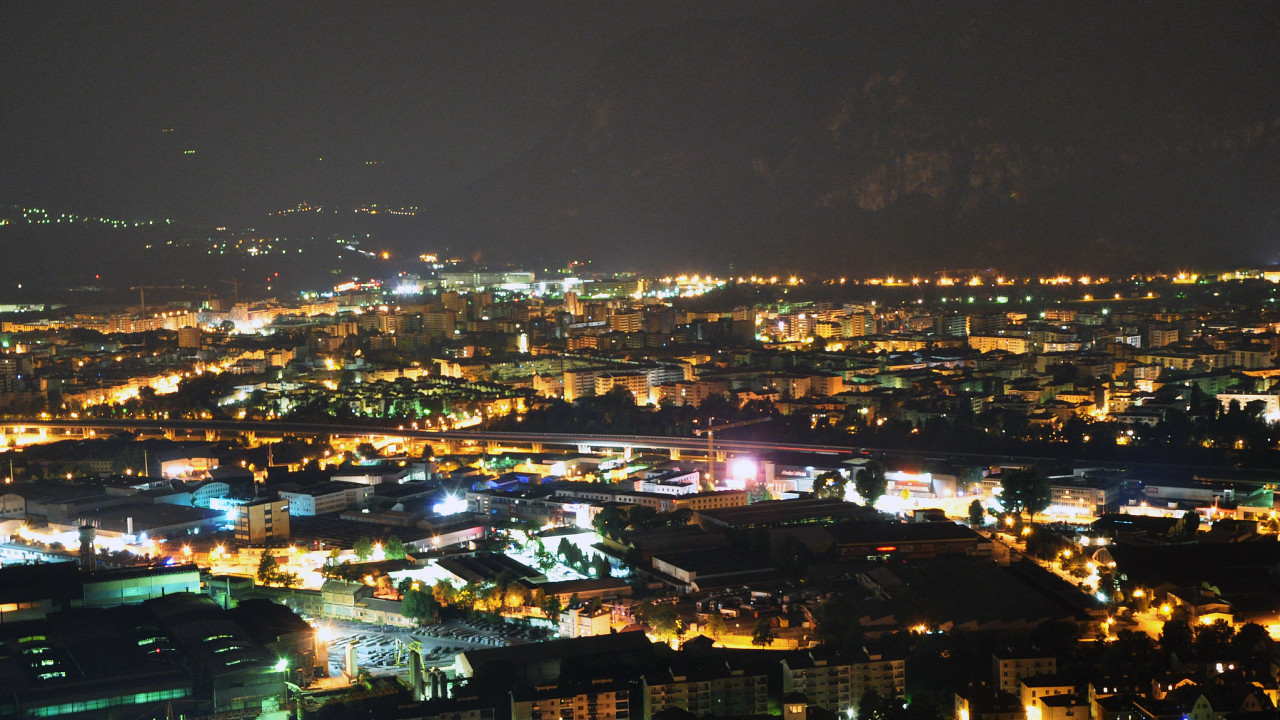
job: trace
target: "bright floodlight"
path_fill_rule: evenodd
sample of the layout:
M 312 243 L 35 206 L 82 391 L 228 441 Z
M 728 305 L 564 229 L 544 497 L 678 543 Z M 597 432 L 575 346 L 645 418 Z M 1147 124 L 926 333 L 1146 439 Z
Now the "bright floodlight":
M 466 511 L 467 505 L 465 498 L 458 498 L 450 495 L 445 497 L 444 501 L 434 504 L 432 508 L 435 513 L 442 516 L 447 516 L 460 513 Z
M 281 672 L 285 672 L 288 668 L 288 662 L 286 658 L 280 658 L 274 666 L 274 671 Z
M 738 480 L 744 481 L 753 480 L 757 477 L 758 469 L 757 463 L 753 460 L 748 458 L 739 458 L 734 460 L 731 466 L 731 477 Z

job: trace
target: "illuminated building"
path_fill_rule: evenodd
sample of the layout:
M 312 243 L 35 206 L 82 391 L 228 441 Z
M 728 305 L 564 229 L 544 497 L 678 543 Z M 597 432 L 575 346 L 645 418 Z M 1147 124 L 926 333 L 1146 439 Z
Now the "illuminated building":
M 1020 705 L 1016 694 L 1009 694 L 993 691 L 984 685 L 974 686 L 958 691 L 955 695 L 955 713 L 953 717 L 957 720 L 1026 720 L 1025 709 Z
M 627 333 L 638 332 L 644 330 L 644 312 L 637 310 L 614 312 L 609 319 L 609 327 L 611 331 Z
M 809 704 L 837 713 L 853 709 L 867 691 L 874 690 L 883 698 L 901 698 L 905 689 L 905 660 L 886 658 L 879 654 L 843 657 L 818 649 L 789 654 L 782 662 L 782 688 L 784 693 L 799 693 L 805 696 Z
M 1027 720 L 1041 720 L 1043 707 L 1040 700 L 1048 696 L 1063 695 L 1073 695 L 1075 691 L 1075 685 L 1053 675 L 1040 675 L 1021 678 L 1019 682 L 1019 695 L 1026 714 Z M 1087 717 L 1087 704 L 1081 717 Z
M 827 472 L 836 472 L 848 478 L 848 469 L 839 465 L 830 465 L 830 458 L 816 458 L 800 457 L 798 462 L 781 462 L 770 459 L 762 460 L 763 481 L 773 495 L 779 497 L 790 494 L 812 492 L 814 479 Z M 800 464 L 806 460 L 811 460 L 817 464 Z
M 440 272 L 440 283 L 442 289 L 457 291 L 479 291 L 487 289 L 515 289 L 528 290 L 535 281 L 535 273 L 520 271 L 499 271 L 495 272 Z
M 593 609 L 589 606 L 569 608 L 561 612 L 558 622 L 559 633 L 561 637 L 572 638 L 592 636 L 609 634 L 611 629 L 612 611 L 604 607 L 598 607 Z
M 672 402 L 678 405 L 689 405 L 698 406 L 709 397 L 727 395 L 732 387 L 728 379 L 700 379 L 695 381 L 684 380 L 653 385 L 650 389 L 650 404 L 658 405 L 664 402 Z
M 1055 657 L 1037 654 L 1017 653 L 1011 649 L 993 654 L 993 670 L 995 683 L 1001 691 L 1014 695 L 1020 694 L 1021 679 L 1042 675 L 1054 675 L 1057 671 L 1057 661 Z
M 1069 516 L 1097 516 L 1117 510 L 1121 492 L 1120 480 L 1100 474 L 1092 474 L 1079 470 L 1077 474 L 1051 477 L 1050 505 L 1045 512 L 1050 515 Z M 983 479 L 983 490 L 990 498 L 1001 485 L 1000 474 Z
M 84 579 L 82 607 L 109 607 L 140 603 L 150 599 L 163 597 L 177 593 L 199 593 L 201 588 L 200 570 L 194 563 L 167 567 L 147 568 L 132 568 L 104 571 L 99 571 Z
M 288 500 L 272 499 L 259 499 L 237 508 L 235 518 L 235 537 L 237 541 L 254 546 L 264 546 L 286 541 L 290 538 L 290 504 Z
M 567 369 L 563 372 L 563 399 L 568 402 L 572 402 L 580 397 L 593 396 L 596 390 L 596 377 L 607 372 L 609 368 L 601 367 L 589 368 Z
M 613 389 L 620 387 L 631 393 L 641 405 L 649 401 L 649 377 L 645 372 L 631 371 L 612 371 L 599 374 L 594 378 L 595 382 L 594 395 L 599 396 L 605 395 Z
M 179 348 L 185 348 L 198 349 L 200 346 L 202 335 L 201 329 L 195 325 L 190 327 L 184 327 L 178 330 L 178 344 Z
M 17 392 L 19 386 L 18 382 L 22 377 L 22 373 L 19 366 L 20 358 L 11 356 L 9 357 L 0 357 L 0 392 L 10 393 Z
M 1045 696 L 1038 698 L 1037 717 L 1041 720 L 1087 720 L 1090 716 L 1090 704 L 1074 693 L 1062 694 Z
M 530 689 L 519 689 L 511 692 L 511 720 L 541 720 L 545 718 L 558 718 L 562 720 L 628 720 L 632 718 L 630 683 L 625 680 L 617 681 L 601 678 L 587 683 L 568 685 L 545 685 Z
M 675 663 L 661 671 L 645 673 L 642 677 L 640 691 L 643 703 L 643 718 L 650 718 L 656 713 L 673 708 L 683 709 L 699 717 L 737 717 L 762 716 L 768 714 L 768 677 L 764 674 L 734 667 L 728 662 L 717 661 L 713 662 Z
M 645 472 L 643 476 L 634 483 L 634 489 L 640 492 L 650 492 L 674 495 L 684 495 L 698 492 L 701 472 L 697 470 L 686 470 L 678 468 L 673 468 L 668 470 L 656 470 Z
M 414 621 L 403 616 L 400 603 L 373 597 L 373 588 L 363 583 L 329 580 L 322 584 L 319 613 L 323 617 L 368 623 L 410 627 L 414 625 Z
M 695 512 L 728 508 L 742 507 L 748 505 L 748 493 L 744 490 L 717 490 L 687 494 L 676 497 L 674 503 L 676 509 L 685 509 Z
M 362 507 L 373 492 L 373 486 L 344 482 L 326 482 L 295 490 L 278 492 L 280 499 L 287 501 L 288 513 L 295 516 L 306 516 L 321 515 L 356 507 Z
M 1236 403 L 1239 408 L 1244 409 L 1248 408 L 1251 403 L 1258 403 L 1259 413 L 1270 422 L 1280 419 L 1280 392 L 1250 394 L 1244 393 L 1219 393 L 1217 398 L 1224 412 L 1229 411 L 1232 403 Z
M 1163 347 L 1178 342 L 1180 335 L 1178 328 L 1171 326 L 1151 326 L 1148 331 L 1148 342 L 1147 346 L 1152 348 Z
M 969 335 L 968 340 L 969 347 L 976 349 L 984 353 L 996 350 L 1017 354 L 1022 354 L 1028 352 L 1030 348 L 1030 341 L 1028 337 L 1015 335 Z

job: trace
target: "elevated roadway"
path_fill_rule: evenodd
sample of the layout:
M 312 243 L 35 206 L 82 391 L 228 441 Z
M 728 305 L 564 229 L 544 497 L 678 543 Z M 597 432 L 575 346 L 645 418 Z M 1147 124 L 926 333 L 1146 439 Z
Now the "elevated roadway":
M 44 435 L 57 430 L 70 431 L 71 435 L 89 436 L 90 432 L 118 432 L 155 433 L 175 437 L 179 434 L 202 434 L 210 440 L 222 433 L 274 437 L 286 435 L 363 438 L 392 438 L 435 444 L 466 445 L 474 444 L 495 447 L 517 446 L 538 449 L 545 446 L 574 448 L 584 452 L 597 449 L 640 450 L 659 450 L 675 453 L 686 452 L 705 455 L 708 441 L 703 438 L 638 435 L 517 432 L 501 432 L 481 430 L 417 430 L 381 425 L 214 420 L 108 419 L 50 419 L 31 418 L 0 421 L 6 435 L 38 433 Z M 717 454 L 731 453 L 738 454 L 779 452 L 813 453 L 836 456 L 850 456 L 856 451 L 852 446 L 803 444 L 799 443 L 724 439 L 716 437 L 714 447 Z

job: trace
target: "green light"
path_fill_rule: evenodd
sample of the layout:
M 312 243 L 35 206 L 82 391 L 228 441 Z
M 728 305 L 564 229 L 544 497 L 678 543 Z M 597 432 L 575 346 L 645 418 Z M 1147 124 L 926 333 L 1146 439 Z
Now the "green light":
M 285 672 L 288 668 L 288 662 L 286 658 L 280 658 L 274 666 L 274 671 L 281 672 Z

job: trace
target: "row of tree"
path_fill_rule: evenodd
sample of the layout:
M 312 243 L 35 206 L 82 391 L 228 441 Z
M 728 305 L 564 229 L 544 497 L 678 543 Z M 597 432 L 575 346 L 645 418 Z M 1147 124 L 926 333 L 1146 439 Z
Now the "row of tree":
M 884 495 L 887 489 L 886 467 L 877 460 L 871 460 L 854 474 L 854 485 L 856 491 L 868 507 L 874 506 L 877 500 Z M 848 479 L 837 471 L 828 471 L 817 476 L 813 483 L 813 495 L 819 498 L 845 498 Z

